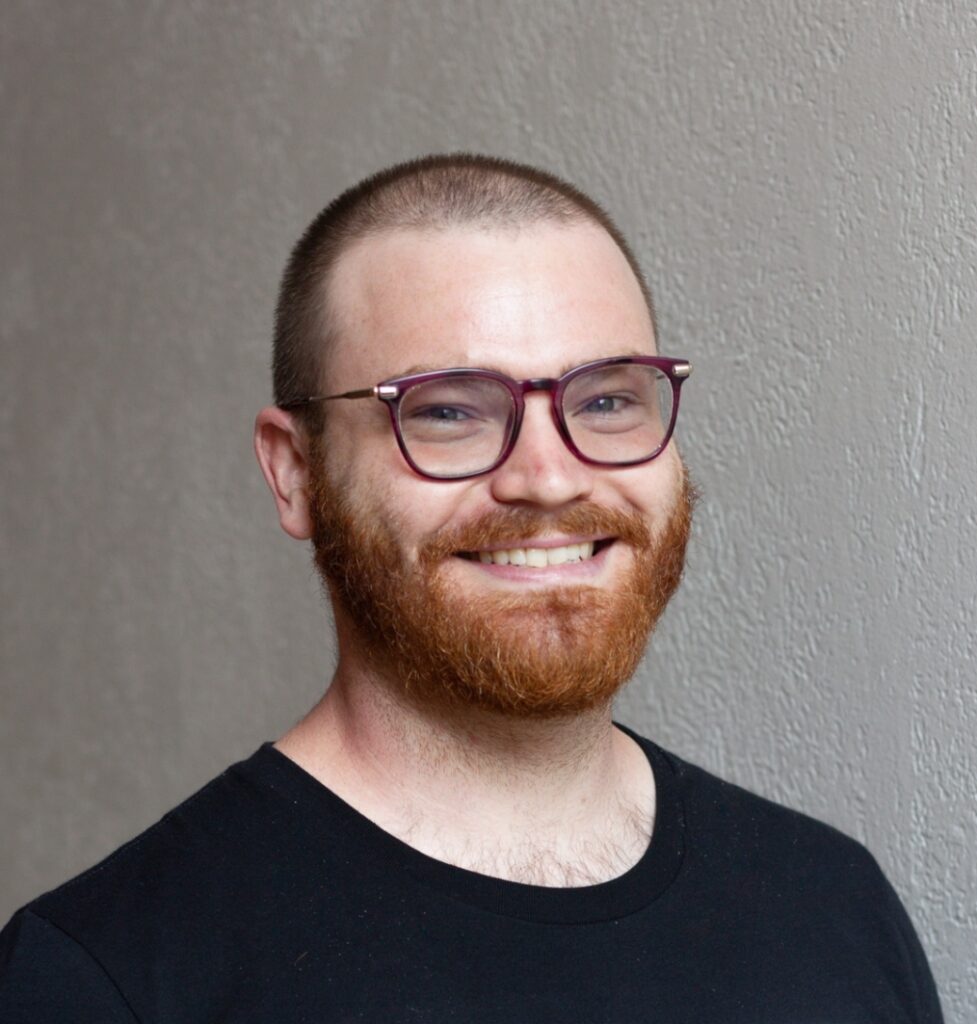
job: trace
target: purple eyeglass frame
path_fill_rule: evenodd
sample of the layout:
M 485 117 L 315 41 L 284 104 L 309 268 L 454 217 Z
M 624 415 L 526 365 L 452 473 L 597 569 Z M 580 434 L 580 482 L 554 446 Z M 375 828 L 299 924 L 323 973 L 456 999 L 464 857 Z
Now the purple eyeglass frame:
M 370 388 L 350 391 L 340 394 L 315 396 L 280 404 L 280 408 L 289 409 L 312 403 L 375 397 L 386 404 L 398 446 L 406 462 L 421 477 L 436 481 L 448 482 L 469 479 L 490 473 L 503 464 L 513 451 L 520 433 L 525 407 L 525 394 L 538 391 L 550 392 L 552 417 L 563 442 L 575 457 L 586 464 L 622 468 L 650 462 L 664 451 L 670 441 L 678 414 L 681 386 L 693 371 L 689 360 L 660 356 L 620 356 L 591 361 L 573 368 L 558 378 L 535 378 L 517 380 L 496 371 L 476 368 L 453 368 L 426 372 L 386 380 Z M 440 379 L 448 379 L 459 376 L 471 376 L 496 381 L 505 386 L 512 396 L 515 412 L 507 441 L 496 460 L 488 467 L 475 472 L 452 475 L 435 475 L 422 470 L 412 459 L 401 432 L 398 413 L 400 400 L 414 386 Z M 572 380 L 582 374 L 593 370 L 623 364 L 634 364 L 651 366 L 661 371 L 669 378 L 673 398 L 670 420 L 660 445 L 648 456 L 624 462 L 596 460 L 582 453 L 572 439 L 563 414 L 562 401 L 566 388 Z

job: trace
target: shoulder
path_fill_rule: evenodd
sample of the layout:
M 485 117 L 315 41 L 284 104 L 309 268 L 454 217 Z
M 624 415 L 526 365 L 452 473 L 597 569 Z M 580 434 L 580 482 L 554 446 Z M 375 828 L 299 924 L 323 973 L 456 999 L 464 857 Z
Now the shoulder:
M 675 892 L 683 904 L 683 916 L 730 937 L 738 935 L 740 946 L 765 950 L 767 968 L 802 992 L 816 974 L 820 984 L 850 982 L 879 1008 L 880 1019 L 940 1021 L 938 998 L 923 950 L 905 908 L 872 854 L 862 843 L 830 825 L 733 784 L 644 740 L 667 798 L 683 822 L 684 859 Z
M 862 843 L 831 825 L 724 779 L 669 752 L 655 748 L 680 803 L 691 852 L 699 850 L 705 853 L 722 850 L 725 859 L 733 859 L 763 867 L 766 873 L 774 875 L 789 872 L 795 876 L 824 877 L 835 883 L 856 881 L 877 883 L 881 874 L 875 859 Z
M 262 778 L 262 750 L 247 760 L 231 766 L 152 825 L 85 872 L 33 901 L 28 909 L 37 916 L 69 928 L 74 923 L 91 923 L 105 916 L 111 907 L 121 919 L 134 902 L 144 906 L 158 901 L 161 911 L 196 878 L 207 890 L 218 881 L 232 853 L 238 863 L 246 868 L 247 858 L 240 857 L 252 844 L 259 849 L 265 845 L 287 805 L 276 809 L 266 780 Z
M 15 916 L 0 935 L 0 1007 L 26 993 L 46 1006 L 67 984 L 87 993 L 72 1005 L 100 1005 L 99 998 L 118 1000 L 120 1019 L 139 1019 L 148 994 L 158 990 L 160 978 L 183 968 L 187 956 L 220 961 L 217 923 L 249 927 L 250 921 L 242 921 L 242 892 L 269 892 L 276 843 L 295 829 L 294 802 L 277 787 L 275 754 L 263 748 L 246 761 L 232 766 L 136 837 L 84 873 L 32 901 Z M 260 914 L 261 901 L 247 902 L 248 915 Z M 36 1020 L 59 1019 L 55 1016 L 36 1016 Z M 106 1012 L 100 1019 L 116 1020 Z

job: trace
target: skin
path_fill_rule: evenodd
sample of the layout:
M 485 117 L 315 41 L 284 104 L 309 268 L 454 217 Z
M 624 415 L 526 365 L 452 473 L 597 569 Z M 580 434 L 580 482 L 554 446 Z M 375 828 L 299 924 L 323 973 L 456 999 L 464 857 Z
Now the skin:
M 338 666 L 325 698 L 277 743 L 278 748 L 376 824 L 433 857 L 502 877 L 551 885 L 584 884 L 616 877 L 638 860 L 647 845 L 654 813 L 654 782 L 647 761 L 635 742 L 612 726 L 610 706 L 568 718 L 541 721 L 504 718 L 472 709 L 448 715 L 409 707 L 397 697 L 396 665 L 382 679 L 363 657 L 363 638 L 337 607 Z M 392 231 L 361 241 L 342 257 L 329 293 L 340 320 L 340 340 L 329 357 L 327 391 L 336 394 L 420 369 L 462 366 L 495 368 L 515 378 L 556 377 L 575 365 L 606 356 L 656 352 L 652 326 L 639 286 L 622 254 L 601 227 L 582 223 L 495 230 Z M 460 524 L 493 507 L 524 507 L 551 515 L 586 500 L 639 513 L 656 533 L 679 498 L 682 465 L 673 443 L 654 462 L 621 470 L 587 466 L 567 451 L 551 419 L 549 395 L 529 394 L 520 439 L 507 462 L 490 474 L 460 482 L 432 482 L 413 474 L 397 449 L 386 411 L 377 400 L 331 403 L 326 434 L 329 472 L 367 516 L 378 517 L 393 530 L 408 561 L 434 530 Z M 298 541 L 310 538 L 307 442 L 293 415 L 271 406 L 257 415 L 254 446 L 285 531 Z M 581 584 L 614 588 L 634 556 L 625 544 L 615 543 L 597 561 L 517 573 L 449 557 L 442 569 L 458 592 L 473 598 L 492 592 Z M 586 539 L 552 534 L 546 543 Z

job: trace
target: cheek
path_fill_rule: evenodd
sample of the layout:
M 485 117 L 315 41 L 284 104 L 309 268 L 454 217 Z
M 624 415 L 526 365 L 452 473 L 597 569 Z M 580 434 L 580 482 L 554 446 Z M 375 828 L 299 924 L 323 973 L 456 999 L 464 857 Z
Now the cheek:
M 338 416 L 327 422 L 323 435 L 322 448 L 324 469 L 334 488 L 360 508 L 375 504 L 381 507 L 388 502 L 388 487 L 408 467 L 404 466 L 388 423 L 377 423 L 375 417 L 364 417 L 359 421 L 351 415 Z M 364 409 L 353 409 L 349 413 L 369 411 Z
M 619 486 L 621 495 L 639 513 L 653 520 L 662 520 L 672 512 L 680 498 L 683 490 L 684 466 L 673 444 L 664 453 L 651 463 L 628 470 L 620 471 Z
M 402 460 L 392 465 L 367 464 L 359 457 L 339 473 L 337 480 L 361 524 L 378 526 L 389 541 L 395 545 L 405 559 L 414 562 L 418 548 L 444 527 L 457 524 L 461 508 L 466 504 L 459 485 L 441 484 L 418 478 Z
M 414 472 L 401 454 L 385 410 L 379 410 L 384 418 L 373 417 L 354 428 L 350 422 L 337 418 L 325 434 L 324 460 L 326 472 L 336 488 L 348 499 L 358 514 L 383 527 L 401 548 L 408 551 L 446 525 L 454 525 L 484 504 L 485 477 L 456 483 L 429 481 Z
M 413 555 L 419 547 L 446 528 L 455 528 L 463 522 L 472 518 L 462 484 L 441 484 L 422 480 L 415 477 L 408 481 L 402 480 L 396 492 L 389 492 L 390 507 L 393 511 L 394 521 L 399 528 L 405 544 Z

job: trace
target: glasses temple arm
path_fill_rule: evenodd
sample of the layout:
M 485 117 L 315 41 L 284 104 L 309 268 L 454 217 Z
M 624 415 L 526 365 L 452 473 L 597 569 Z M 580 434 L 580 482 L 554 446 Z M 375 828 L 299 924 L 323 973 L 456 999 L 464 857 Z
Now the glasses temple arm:
M 286 410 L 314 403 L 322 402 L 340 399 L 358 399 L 376 396 L 376 388 L 369 388 L 333 395 L 322 395 L 312 396 L 283 403 L 279 403 L 279 407 Z

